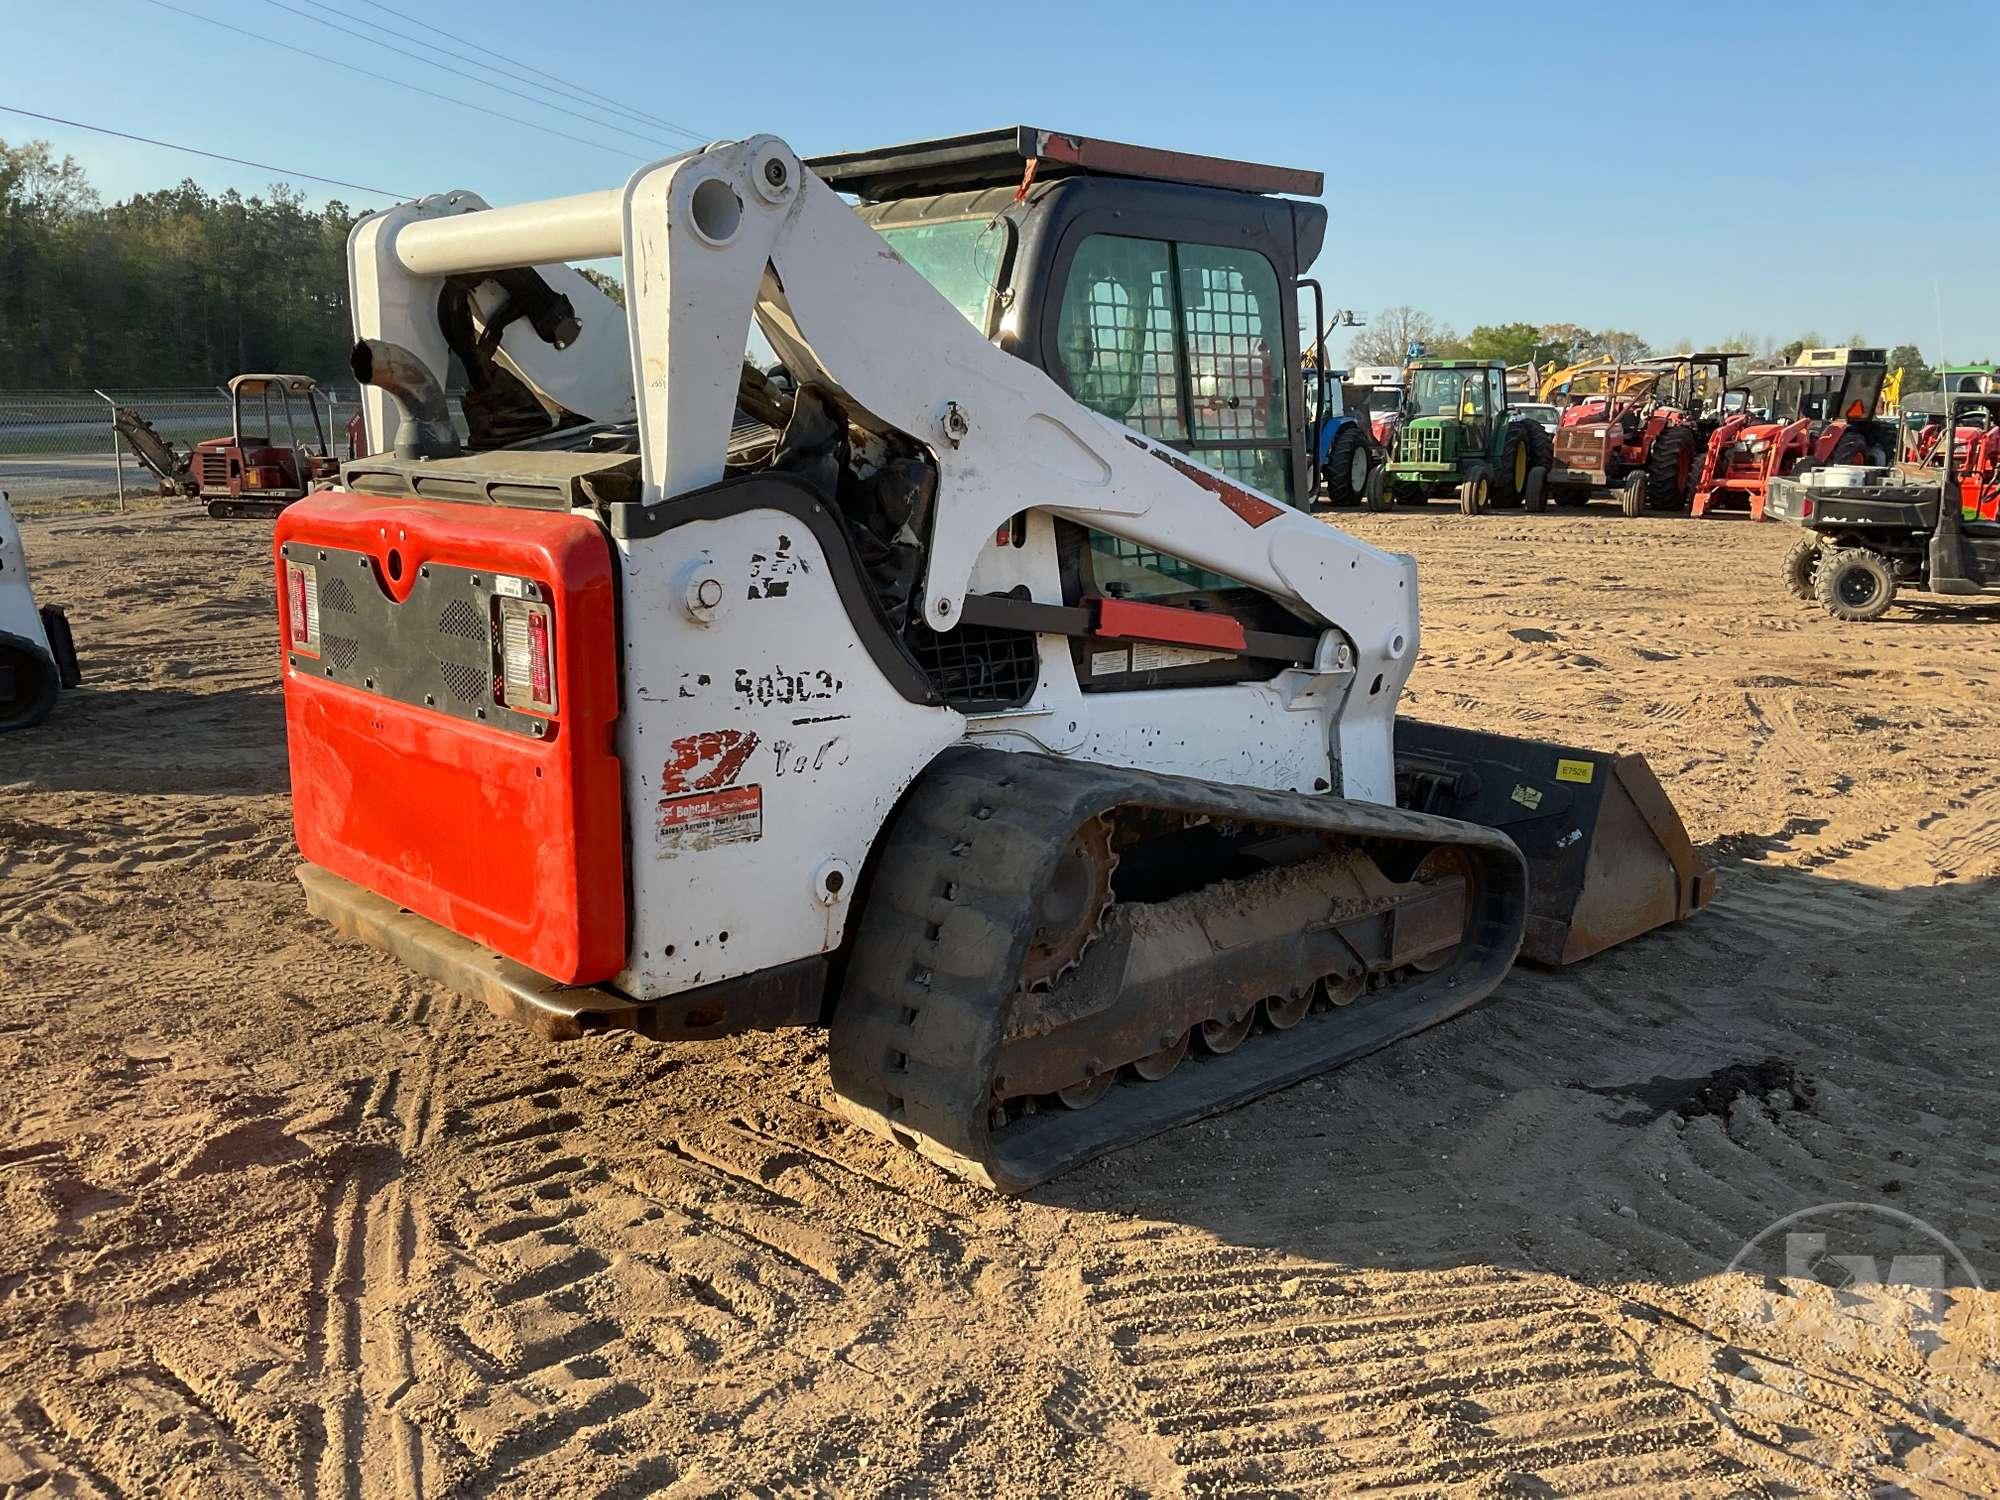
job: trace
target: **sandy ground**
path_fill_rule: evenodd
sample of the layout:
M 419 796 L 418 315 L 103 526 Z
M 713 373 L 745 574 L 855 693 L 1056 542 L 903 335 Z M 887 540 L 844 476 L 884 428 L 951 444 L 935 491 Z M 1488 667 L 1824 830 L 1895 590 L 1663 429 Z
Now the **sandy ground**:
M 44 729 L 0 745 L 0 1490 L 85 1495 L 1088 1494 L 1985 1494 L 2000 1489 L 2000 1365 L 1988 1340 L 2000 1263 L 1996 892 L 2000 894 L 2000 611 L 1918 603 L 1871 627 L 1841 627 L 1780 592 L 1778 527 L 1622 519 L 1602 510 L 1542 518 L 1366 517 L 1345 524 L 1423 561 L 1424 651 L 1411 706 L 1418 714 L 1648 754 L 1724 879 L 1717 905 L 1693 922 L 1560 974 L 1518 969 L 1490 1004 L 1407 1045 L 1095 1165 L 1022 1202 L 988 1198 L 831 1120 L 821 1038 L 795 1033 L 704 1045 L 540 1044 L 310 920 L 295 883 L 264 527 L 147 515 L 30 519 L 25 537 L 43 599 L 69 605 L 89 681 Z M 1848 1199 L 1912 1214 L 1964 1252 L 1928 1283 L 1920 1231 L 1879 1215 L 1880 1277 L 1726 1272 L 1746 1244 L 1794 1210 Z

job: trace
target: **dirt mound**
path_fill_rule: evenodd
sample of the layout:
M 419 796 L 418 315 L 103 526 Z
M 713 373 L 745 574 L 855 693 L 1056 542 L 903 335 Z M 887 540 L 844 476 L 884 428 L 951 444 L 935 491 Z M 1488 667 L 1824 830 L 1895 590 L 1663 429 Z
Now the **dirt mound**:
M 1810 1111 L 1817 1086 L 1785 1059 L 1769 1057 L 1755 1062 L 1728 1064 L 1693 1078 L 1657 1076 L 1640 1083 L 1582 1087 L 1589 1093 L 1636 1102 L 1650 1119 L 1669 1112 L 1686 1121 L 1706 1116 L 1727 1119 L 1734 1104 L 1745 1097 L 1761 1107 Z

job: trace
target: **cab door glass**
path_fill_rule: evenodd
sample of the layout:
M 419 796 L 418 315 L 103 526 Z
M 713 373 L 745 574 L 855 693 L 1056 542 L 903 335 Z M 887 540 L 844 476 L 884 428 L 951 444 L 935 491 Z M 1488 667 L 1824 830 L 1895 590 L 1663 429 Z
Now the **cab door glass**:
M 1491 370 L 1469 371 L 1465 384 L 1461 411 L 1474 447 L 1483 449 L 1489 445 L 1492 431 L 1492 420 L 1496 405 L 1498 373 Z
M 1247 249 L 1184 243 L 1177 245 L 1180 295 L 1185 325 L 1193 437 L 1190 456 L 1278 498 L 1291 499 L 1287 373 L 1284 366 L 1283 311 L 1276 271 L 1263 256 Z
M 1086 407 L 1152 437 L 1178 443 L 1186 439 L 1179 380 L 1182 361 L 1173 308 L 1171 249 L 1165 242 L 1124 236 L 1092 235 L 1083 240 L 1068 271 L 1058 317 L 1058 354 L 1071 394 Z

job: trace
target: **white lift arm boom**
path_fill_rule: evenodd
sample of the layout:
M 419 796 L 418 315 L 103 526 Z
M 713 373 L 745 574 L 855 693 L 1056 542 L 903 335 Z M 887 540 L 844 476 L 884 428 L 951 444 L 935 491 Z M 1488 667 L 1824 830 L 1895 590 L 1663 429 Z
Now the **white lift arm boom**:
M 798 382 L 828 388 L 863 426 L 899 431 L 928 446 L 940 476 L 924 589 L 928 623 L 940 631 L 955 627 L 981 553 L 998 528 L 1022 511 L 1045 510 L 1163 551 L 1284 599 L 1329 627 L 1320 666 L 1351 669 L 1354 689 L 1332 717 L 1344 795 L 1393 802 L 1393 711 L 1417 651 L 1415 562 L 1368 546 L 1082 407 L 1042 372 L 990 345 L 782 142 L 768 134 L 689 153 L 641 168 L 621 189 L 493 210 L 464 192 L 402 206 L 356 226 L 351 264 L 357 335 L 403 342 L 441 371 L 445 353 L 433 313 L 442 280 L 531 264 L 592 314 L 571 346 L 552 350 L 516 323 L 500 342 L 507 360 L 532 384 L 572 410 L 615 421 L 621 395 L 635 400 L 646 501 L 679 496 L 722 479 L 743 357 L 753 317 Z M 564 259 L 621 256 L 628 302 L 618 331 L 615 308 L 561 263 Z M 394 412 L 371 392 L 370 433 L 378 449 L 392 441 Z

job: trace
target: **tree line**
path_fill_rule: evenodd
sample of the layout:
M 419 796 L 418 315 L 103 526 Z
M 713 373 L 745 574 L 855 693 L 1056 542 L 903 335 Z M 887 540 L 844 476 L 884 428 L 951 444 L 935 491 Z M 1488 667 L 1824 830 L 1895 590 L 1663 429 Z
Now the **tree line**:
M 1696 352 L 1693 344 L 1685 339 L 1670 347 L 1656 348 L 1636 333 L 1618 329 L 1591 330 L 1572 323 L 1534 324 L 1518 322 L 1477 326 L 1464 336 L 1424 311 L 1406 305 L 1384 309 L 1349 341 L 1347 357 L 1350 364 L 1402 365 L 1411 347 L 1420 345 L 1428 355 L 1446 358 L 1499 359 L 1510 366 L 1531 363 L 1545 371 L 1600 357 L 1627 362 L 1651 355 Z M 1783 343 L 1744 330 L 1709 347 L 1742 351 L 1751 358 L 1735 370 L 1792 363 L 1804 348 L 1828 346 L 1829 341 L 1813 330 Z M 1940 377 L 1915 345 L 1903 344 L 1888 351 L 1889 368 L 1904 370 L 1903 391 L 1937 389 Z M 1870 341 L 1857 331 L 1842 341 L 1849 346 L 1868 346 Z
M 298 372 L 346 383 L 351 334 L 346 302 L 345 241 L 357 212 L 336 200 L 316 208 L 281 183 L 262 195 L 211 194 L 191 182 L 106 205 L 73 158 L 56 158 L 45 142 L 0 142 L 0 387 L 107 387 L 213 385 L 247 370 Z

